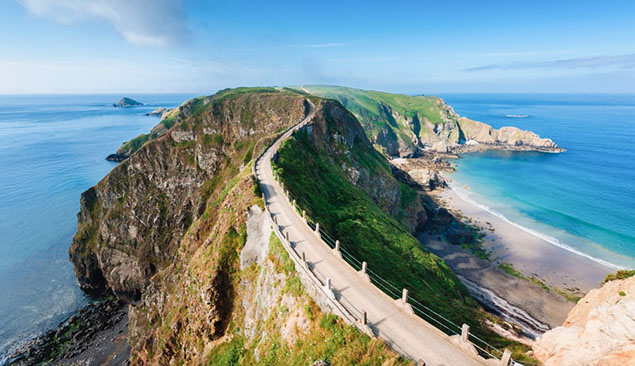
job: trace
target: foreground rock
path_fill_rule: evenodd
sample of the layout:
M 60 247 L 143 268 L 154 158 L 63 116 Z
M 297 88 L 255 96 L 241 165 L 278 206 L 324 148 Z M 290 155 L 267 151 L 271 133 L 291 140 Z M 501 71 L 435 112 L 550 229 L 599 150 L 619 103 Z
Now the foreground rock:
M 569 314 L 564 324 L 546 333 L 536 341 L 533 347 L 536 358 L 543 362 L 543 366 L 635 366 L 635 276 L 627 279 L 611 281 L 605 284 L 601 288 L 592 290 L 579 302 Z
M 37 365 L 42 364 L 65 365 L 127 365 L 130 349 L 128 342 L 128 306 L 116 299 L 108 299 L 87 306 L 58 325 L 58 328 L 50 331 L 40 337 L 31 340 L 12 352 L 8 361 L 8 365 Z
M 118 102 L 113 104 L 114 107 L 125 108 L 140 106 L 144 104 L 130 98 L 125 97 L 121 98 Z

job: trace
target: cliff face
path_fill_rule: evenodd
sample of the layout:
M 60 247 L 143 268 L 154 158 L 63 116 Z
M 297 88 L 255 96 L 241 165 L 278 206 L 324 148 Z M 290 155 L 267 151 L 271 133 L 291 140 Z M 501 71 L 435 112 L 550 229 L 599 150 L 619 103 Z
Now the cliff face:
M 627 279 L 610 281 L 598 289 L 591 290 L 570 312 L 564 324 L 547 332 L 535 342 L 533 347 L 536 358 L 543 362 L 543 366 L 630 366 L 635 365 L 635 276 Z
M 461 117 L 440 98 L 428 96 L 410 96 L 349 88 L 326 86 L 304 86 L 304 90 L 319 96 L 338 100 L 357 117 L 371 141 L 388 156 L 397 157 L 415 157 L 427 152 L 460 153 L 478 150 L 496 149 L 517 150 L 532 150 L 548 152 L 564 151 L 549 139 L 544 139 L 529 131 L 525 131 L 512 127 L 504 127 L 497 130 L 486 124 Z
M 412 232 L 423 230 L 427 222 L 428 216 L 426 208 L 413 190 L 407 189 L 395 178 L 391 167 L 385 159 L 375 151 L 356 118 L 339 103 L 331 101 L 319 101 L 320 111 L 313 119 L 314 123 L 306 127 L 307 136 L 319 150 L 342 170 L 349 182 L 366 192 L 379 207 L 392 216 L 402 221 L 409 227 Z
M 285 250 L 276 239 L 262 210 L 262 198 L 250 168 L 254 158 L 283 130 L 301 120 L 306 112 L 305 96 L 284 90 L 252 88 L 222 91 L 213 96 L 194 100 L 172 115 L 173 125 L 160 134 L 152 136 L 101 181 L 82 195 L 77 232 L 69 251 L 81 288 L 99 291 L 112 290 L 116 296 L 131 302 L 129 317 L 130 362 L 135 365 L 200 364 L 225 364 L 240 365 L 293 363 L 303 365 L 326 359 L 339 365 L 354 365 L 358 359 L 374 365 L 406 365 L 405 361 L 379 340 L 372 340 L 332 315 L 324 314 L 307 294 Z
M 102 291 L 109 288 L 119 296 L 131 301 L 138 300 L 151 275 L 170 263 L 181 243 L 183 235 L 194 220 L 204 214 L 207 201 L 214 192 L 223 189 L 225 178 L 234 175 L 242 164 L 249 163 L 257 141 L 298 121 L 304 112 L 304 99 L 297 95 L 256 93 L 227 98 L 217 97 L 204 99 L 195 115 L 190 111 L 187 117 L 175 117 L 180 121 L 164 134 L 146 143 L 95 186 L 82 194 L 77 233 L 70 249 L 70 257 L 81 287 L 88 290 Z

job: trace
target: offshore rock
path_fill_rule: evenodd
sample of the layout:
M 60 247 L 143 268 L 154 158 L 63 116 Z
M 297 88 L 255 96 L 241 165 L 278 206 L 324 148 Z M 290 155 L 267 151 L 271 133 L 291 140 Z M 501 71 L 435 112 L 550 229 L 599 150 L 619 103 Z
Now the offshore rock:
M 125 108 L 127 108 L 144 105 L 141 103 L 133 99 L 126 97 L 121 98 L 118 102 L 113 104 L 114 107 Z

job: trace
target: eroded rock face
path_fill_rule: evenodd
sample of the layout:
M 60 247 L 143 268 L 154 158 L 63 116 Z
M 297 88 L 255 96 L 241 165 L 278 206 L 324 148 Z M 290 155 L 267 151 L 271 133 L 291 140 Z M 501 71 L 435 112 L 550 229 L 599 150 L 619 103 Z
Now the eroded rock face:
M 393 175 L 389 163 L 384 166 L 379 163 L 373 169 L 365 159 L 384 161 L 382 157 L 376 152 L 361 126 L 352 114 L 340 104 L 332 101 L 323 101 L 319 103 L 320 107 L 314 118 L 313 123 L 305 127 L 313 144 L 320 149 L 325 148 L 331 157 L 339 156 L 342 162 L 337 164 L 346 174 L 347 178 L 355 185 L 368 193 L 373 200 L 385 211 L 405 224 L 414 232 L 422 230 L 427 221 L 427 213 L 418 195 L 414 197 L 405 197 L 397 179 Z M 355 151 L 373 152 L 377 157 L 363 157 Z
M 180 109 L 185 114 L 172 116 L 177 122 L 167 133 L 151 140 L 116 167 L 98 184 L 82 194 L 77 233 L 70 248 L 70 255 L 80 287 L 99 292 L 110 289 L 119 297 L 128 301 L 135 301 L 139 299 L 151 276 L 170 263 L 187 229 L 196 218 L 203 214 L 207 198 L 216 183 L 210 180 L 225 168 L 230 168 L 233 157 L 240 166 L 247 151 L 256 141 L 300 120 L 305 112 L 304 97 L 272 93 L 268 94 L 250 94 L 216 101 L 210 98 L 196 115 L 192 115 L 192 108 L 186 102 Z M 241 141 L 243 145 L 235 145 L 235 141 Z
M 546 366 L 635 366 L 635 276 L 627 279 L 611 281 L 605 284 L 601 288 L 592 290 L 573 308 L 563 326 L 555 328 L 547 332 L 535 342 L 533 347 L 535 356 Z
M 528 131 L 523 131 L 513 127 L 504 127 L 498 130 L 494 129 L 489 125 L 459 116 L 443 99 L 432 96 L 410 96 L 349 88 L 337 87 L 323 87 L 313 88 L 309 86 L 309 90 L 318 95 L 339 100 L 346 108 L 358 118 L 368 137 L 380 151 L 391 157 L 419 157 L 428 153 L 460 153 L 493 149 L 516 150 L 533 150 L 549 152 L 564 151 L 551 140 L 541 138 L 537 135 Z
M 559 147 L 550 139 L 546 138 L 542 138 L 533 132 L 521 130 L 515 127 L 502 127 L 497 130 L 486 124 L 481 122 L 471 120 L 462 116 L 457 121 L 459 127 L 466 142 L 461 147 L 462 150 L 483 150 L 493 148 L 516 150 L 529 150 L 551 152 L 559 152 L 564 150 Z

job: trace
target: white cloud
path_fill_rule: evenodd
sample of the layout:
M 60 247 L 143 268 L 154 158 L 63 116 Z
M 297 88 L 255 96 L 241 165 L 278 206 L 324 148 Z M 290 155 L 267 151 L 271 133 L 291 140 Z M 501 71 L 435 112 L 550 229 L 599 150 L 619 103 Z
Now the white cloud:
M 129 42 L 138 45 L 163 46 L 172 45 L 180 41 L 187 33 L 185 26 L 185 17 L 182 0 L 18 0 L 20 4 L 35 16 L 52 19 L 60 23 L 69 24 L 77 22 L 85 22 L 100 19 L 108 22 Z

